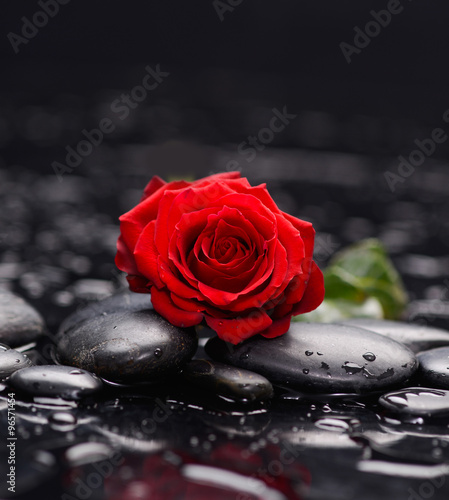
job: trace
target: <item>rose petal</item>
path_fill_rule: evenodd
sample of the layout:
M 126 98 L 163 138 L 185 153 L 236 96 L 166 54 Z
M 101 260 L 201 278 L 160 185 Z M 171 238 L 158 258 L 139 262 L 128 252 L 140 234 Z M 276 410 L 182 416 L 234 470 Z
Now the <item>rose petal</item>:
M 286 333 L 289 329 L 291 321 L 291 315 L 282 318 L 277 320 L 273 320 L 271 325 L 266 329 L 259 334 L 267 338 L 274 338 L 282 335 Z
M 156 288 L 153 288 L 151 294 L 151 301 L 156 312 L 157 312 L 175 326 L 182 327 L 190 327 L 199 324 L 203 318 L 203 314 L 198 312 L 191 312 L 183 310 L 175 306 L 168 293 L 164 290 L 161 291 Z
M 159 189 L 167 184 L 165 181 L 158 176 L 153 176 L 153 177 L 144 189 L 143 194 L 141 200 L 142 201 L 150 196 L 154 193 Z
M 117 252 L 115 258 L 115 263 L 118 268 L 126 273 L 131 274 L 137 275 L 138 271 L 133 254 L 132 253 L 124 241 L 122 235 L 120 235 L 117 242 Z
M 236 344 L 258 333 L 265 330 L 271 325 L 272 321 L 265 311 L 257 309 L 244 316 L 233 319 L 225 319 L 215 318 L 208 316 L 205 317 L 207 325 L 215 331 L 216 331 L 218 336 L 223 340 L 231 343 Z
M 312 268 L 308 284 L 301 300 L 293 309 L 293 315 L 303 314 L 311 311 L 317 308 L 322 303 L 325 294 L 323 274 L 314 261 L 312 263 Z
M 155 221 L 152 221 L 145 227 L 136 243 L 134 254 L 136 263 L 139 273 L 151 280 L 158 288 L 162 288 L 163 284 L 160 278 L 158 267 L 158 262 L 159 256 L 154 241 L 155 225 Z

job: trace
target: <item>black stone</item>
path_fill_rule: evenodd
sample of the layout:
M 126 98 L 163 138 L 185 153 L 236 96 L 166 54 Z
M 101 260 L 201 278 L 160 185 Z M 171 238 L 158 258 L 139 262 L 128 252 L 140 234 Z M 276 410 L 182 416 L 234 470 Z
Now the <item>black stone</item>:
M 183 372 L 183 376 L 190 382 L 206 390 L 215 395 L 223 396 L 234 401 L 245 402 L 251 402 L 269 399 L 273 396 L 273 388 L 270 382 L 264 377 L 256 373 L 218 362 L 201 359 L 197 359 L 188 363 Z
M 45 333 L 45 326 L 44 321 L 40 313 L 20 297 L 4 289 L 0 289 L 0 342 L 8 345 L 14 347 L 26 344 L 33 341 Z
M 58 334 L 62 334 L 78 323 L 101 315 L 105 316 L 112 313 L 121 312 L 128 312 L 139 311 L 149 309 L 153 309 L 150 294 L 134 293 L 126 290 L 109 297 L 105 299 L 90 303 L 89 305 L 76 311 L 70 315 L 61 323 Z
M 83 370 L 69 366 L 47 365 L 28 367 L 15 372 L 8 378 L 8 385 L 17 390 L 33 396 L 46 397 L 56 397 L 71 400 L 75 400 L 95 393 L 101 390 L 103 384 L 100 379 L 93 374 Z
M 420 367 L 417 374 L 419 381 L 430 387 L 433 387 L 445 389 L 449 389 L 449 347 L 441 347 L 435 349 L 429 350 L 419 354 L 418 359 L 420 363 Z
M 169 375 L 180 371 L 196 352 L 198 342 L 196 334 L 193 329 L 182 329 L 174 326 L 152 310 L 129 312 L 118 312 L 97 316 L 79 323 L 58 336 L 57 354 L 59 362 L 79 367 L 93 372 L 107 380 L 115 382 L 147 382 L 158 381 Z
M 16 371 L 24 368 L 32 366 L 33 363 L 31 361 L 27 356 L 3 344 L 0 344 L 0 381 L 6 378 Z
M 408 348 L 384 336 L 359 328 L 334 324 L 292 323 L 290 330 L 282 336 L 272 339 L 254 337 L 236 346 L 228 344 L 217 337 L 210 339 L 206 345 L 206 352 L 214 359 L 259 373 L 278 385 L 289 385 L 305 390 L 320 392 L 348 393 L 374 391 L 403 383 L 413 374 L 418 365 L 416 358 Z
M 410 387 L 386 394 L 379 398 L 379 402 L 382 406 L 393 412 L 414 415 L 423 415 L 430 416 L 449 413 L 449 391 L 422 387 Z
M 390 338 L 405 345 L 415 353 L 426 350 L 442 346 L 449 345 L 449 331 L 432 327 L 424 326 L 417 324 L 404 322 L 363 318 L 351 318 L 340 323 L 367 329 Z

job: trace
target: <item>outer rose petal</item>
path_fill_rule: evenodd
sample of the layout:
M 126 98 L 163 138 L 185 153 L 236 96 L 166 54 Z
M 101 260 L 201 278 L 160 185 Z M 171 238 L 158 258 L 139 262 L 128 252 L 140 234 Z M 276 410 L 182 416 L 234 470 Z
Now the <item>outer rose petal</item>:
M 291 320 L 291 315 L 287 316 L 277 320 L 273 320 L 271 325 L 265 330 L 260 333 L 263 336 L 267 338 L 274 338 L 282 335 L 287 332 L 290 326 Z
M 301 300 L 293 309 L 293 315 L 303 314 L 311 311 L 317 308 L 322 303 L 325 294 L 323 274 L 316 264 L 312 261 L 312 269 L 308 284 Z
M 265 330 L 271 325 L 272 321 L 264 311 L 259 309 L 253 311 L 247 315 L 234 319 L 226 319 L 214 318 L 209 316 L 205 316 L 205 320 L 209 327 L 216 331 L 220 338 L 231 343 L 236 344 L 252 336 Z
M 176 307 L 167 292 L 158 290 L 157 288 L 153 287 L 151 293 L 152 304 L 156 312 L 165 318 L 168 318 L 173 325 L 180 327 L 190 327 L 199 324 L 203 318 L 203 314 L 198 312 L 189 312 Z

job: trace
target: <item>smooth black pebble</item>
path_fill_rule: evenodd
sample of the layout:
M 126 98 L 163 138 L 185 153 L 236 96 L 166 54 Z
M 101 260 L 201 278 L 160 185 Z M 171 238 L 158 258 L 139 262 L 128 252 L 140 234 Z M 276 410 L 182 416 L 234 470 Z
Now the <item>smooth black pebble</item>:
M 414 353 L 442 346 L 449 345 L 449 331 L 437 328 L 411 323 L 387 320 L 380 320 L 364 318 L 352 318 L 341 322 L 341 324 L 363 328 L 385 336 L 403 344 L 413 351 Z
M 287 385 L 310 391 L 329 393 L 355 393 L 381 390 L 387 387 L 402 384 L 414 373 L 418 365 L 417 359 L 408 348 L 386 337 L 364 329 L 336 324 L 292 323 L 290 330 L 282 336 L 272 339 L 267 339 L 260 336 L 254 337 L 236 346 L 228 344 L 217 337 L 210 339 L 206 345 L 206 352 L 211 358 L 259 373 L 276 384 Z
M 194 329 L 183 329 L 175 327 L 154 311 L 150 310 L 130 312 L 119 312 L 97 316 L 79 323 L 58 336 L 57 355 L 59 362 L 79 367 L 95 373 L 108 381 L 117 382 L 151 382 L 162 381 L 166 376 L 179 372 L 196 352 L 198 341 Z
M 76 368 L 69 366 L 47 365 L 28 367 L 18 371 L 12 374 L 7 382 L 10 387 L 33 396 L 46 397 L 56 397 L 71 400 L 77 400 L 100 391 L 103 385 L 101 380 L 93 374 L 81 369 Z
M 449 347 L 442 347 L 430 350 L 418 354 L 418 359 L 420 363 L 420 367 L 417 374 L 419 382 L 425 384 L 426 386 L 440 388 L 449 390 Z
M 379 402 L 382 406 L 389 410 L 397 413 L 413 415 L 423 415 L 430 416 L 449 413 L 449 391 L 423 387 L 410 387 L 386 394 L 380 397 Z
M 33 365 L 30 359 L 25 355 L 3 344 L 0 344 L 0 380 L 3 380 L 9 376 L 16 371 Z
M 188 363 L 183 371 L 183 377 L 193 384 L 204 389 L 213 394 L 222 396 L 238 402 L 251 402 L 269 399 L 273 396 L 273 388 L 271 383 L 264 377 L 256 373 L 218 362 L 201 359 L 197 359 Z
M 126 290 L 102 300 L 91 303 L 85 307 L 76 311 L 67 317 L 60 325 L 58 333 L 62 334 L 67 331 L 75 325 L 83 321 L 97 317 L 102 315 L 106 316 L 109 314 L 120 312 L 131 312 L 149 309 L 153 309 L 150 294 L 134 293 Z
M 0 289 L 0 342 L 12 347 L 20 346 L 32 342 L 45 333 L 45 324 L 41 315 L 33 307 L 20 297 L 6 290 Z

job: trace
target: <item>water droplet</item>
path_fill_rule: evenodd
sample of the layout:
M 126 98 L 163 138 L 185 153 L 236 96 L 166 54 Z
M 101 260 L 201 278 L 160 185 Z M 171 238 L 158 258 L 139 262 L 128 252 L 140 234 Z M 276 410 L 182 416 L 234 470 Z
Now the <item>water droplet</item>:
M 305 352 L 306 356 L 310 356 L 313 355 L 313 352 L 308 350 L 306 351 Z
M 348 422 L 342 419 L 334 418 L 329 418 L 321 418 L 316 421 L 315 424 L 318 428 L 325 430 L 336 432 L 344 432 L 350 429 Z
M 161 357 L 163 353 L 161 349 L 160 348 L 156 348 L 154 352 L 155 357 L 159 358 Z
M 317 355 L 322 356 L 323 354 L 324 353 L 318 352 L 317 351 Z
M 0 350 L 3 351 L 7 351 L 11 349 L 8 345 L 0 343 Z
M 310 370 L 308 369 L 303 369 L 303 373 L 307 375 L 308 373 L 309 375 Z
M 51 414 L 48 418 L 49 423 L 51 428 L 55 430 L 66 432 L 70 430 L 73 430 L 76 425 L 77 421 L 76 417 L 72 413 L 66 412 L 56 412 Z
M 69 374 L 74 375 L 79 375 L 84 373 L 82 371 L 78 369 L 73 369 L 75 370 L 71 370 L 69 373 Z
M 347 362 L 345 362 L 342 366 L 343 369 L 345 369 L 346 373 L 352 375 L 360 372 L 365 368 L 355 363 Z
M 114 326 L 113 329 L 116 329 L 117 327 L 118 326 Z
M 368 352 L 363 355 L 363 357 L 364 359 L 371 362 L 376 360 L 376 356 L 371 352 Z
M 16 363 L 20 363 L 22 361 L 20 359 L 16 359 L 15 361 Z
M 247 349 L 246 351 L 242 353 L 239 357 L 240 360 L 244 360 L 249 358 L 250 349 Z
M 219 321 L 218 325 L 219 323 L 219 326 L 223 326 L 223 321 Z

